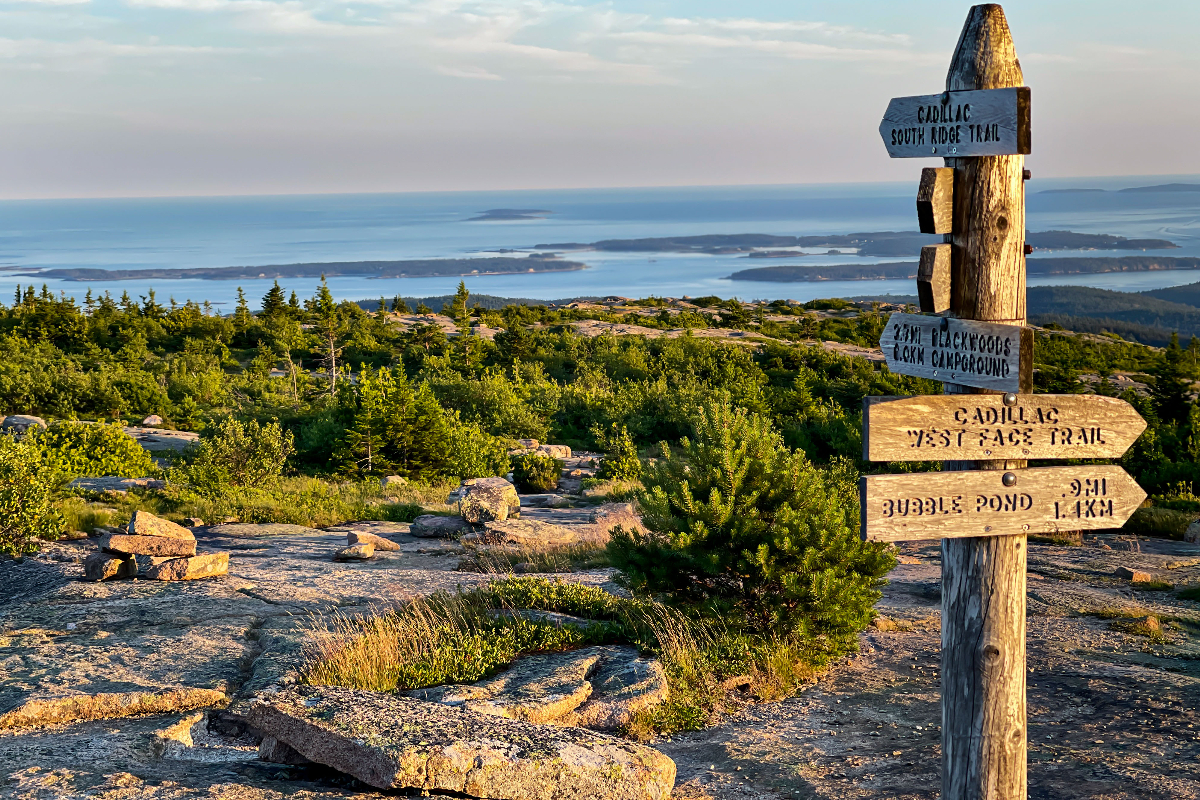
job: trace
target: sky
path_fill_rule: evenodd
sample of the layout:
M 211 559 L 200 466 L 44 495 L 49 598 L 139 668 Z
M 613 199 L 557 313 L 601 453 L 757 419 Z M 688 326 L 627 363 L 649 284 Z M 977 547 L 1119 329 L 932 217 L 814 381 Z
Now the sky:
M 585 187 L 866 182 L 913 179 L 931 161 L 888 159 L 876 129 L 890 97 L 938 92 L 970 3 L 941 0 L 609 0 L 0 0 L 0 198 L 432 191 Z M 1044 176 L 1200 174 L 1200 4 L 1192 0 L 1016 0 L 1004 4 L 1033 101 L 1033 146 L 1029 167 Z

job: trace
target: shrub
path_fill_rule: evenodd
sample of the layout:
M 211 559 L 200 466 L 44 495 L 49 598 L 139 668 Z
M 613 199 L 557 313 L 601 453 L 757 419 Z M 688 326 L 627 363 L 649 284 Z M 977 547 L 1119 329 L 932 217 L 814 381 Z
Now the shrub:
M 541 453 L 527 453 L 513 459 L 513 470 L 514 481 L 518 489 L 523 492 L 546 492 L 556 488 L 564 465 L 562 461 Z
M 613 423 L 607 431 L 597 425 L 591 431 L 604 450 L 605 454 L 597 473 L 597 477 L 604 480 L 618 480 L 631 481 L 639 479 L 642 473 L 642 466 L 637 449 L 625 426 Z
M 501 440 L 490 435 L 477 424 L 460 420 L 458 412 L 447 412 L 449 431 L 446 452 L 445 475 L 461 479 L 502 475 L 508 470 L 509 460 L 507 448 Z
M 615 530 L 609 548 L 612 564 L 622 571 L 627 585 L 638 594 L 660 596 L 667 602 L 704 615 L 722 618 L 735 627 L 777 638 L 827 636 L 835 642 L 848 642 L 869 622 L 882 578 L 896 562 L 882 544 L 860 542 L 852 516 L 802 453 L 789 451 L 766 419 L 733 407 L 728 399 L 711 402 L 697 412 L 693 420 L 694 437 L 681 440 L 681 454 L 673 454 L 664 444 L 662 457 L 642 478 L 647 488 L 639 495 L 646 532 Z
M 132 438 L 117 424 L 91 423 L 65 421 L 52 424 L 48 429 L 36 431 L 31 438 L 40 446 L 46 467 L 56 473 L 77 476 L 101 476 L 142 477 L 156 473 L 156 467 L 149 453 Z
M 262 426 L 256 421 L 243 422 L 228 417 L 217 426 L 208 430 L 203 437 L 185 453 L 186 466 L 180 475 L 184 483 L 203 493 L 220 494 L 229 486 L 246 487 L 258 487 L 282 475 L 288 458 L 295 452 L 294 439 L 291 431 L 285 433 L 277 421 Z
M 1197 518 L 1197 513 L 1160 507 L 1147 507 L 1136 509 L 1124 527 L 1127 532 L 1138 535 L 1182 540 L 1188 528 Z
M 52 487 L 47 479 L 47 472 L 43 467 L 40 449 L 35 442 L 27 440 L 19 442 L 7 435 L 0 435 L 0 554 L 18 556 L 36 549 L 34 539 L 55 539 L 62 532 L 64 523 L 62 516 L 52 504 Z

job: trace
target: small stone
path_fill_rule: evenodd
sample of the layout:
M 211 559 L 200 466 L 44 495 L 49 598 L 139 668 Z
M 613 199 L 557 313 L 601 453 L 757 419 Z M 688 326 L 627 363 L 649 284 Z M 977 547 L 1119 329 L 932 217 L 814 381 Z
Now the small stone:
M 1144 571 L 1132 569 L 1124 566 L 1120 566 L 1114 570 L 1114 576 L 1120 578 L 1127 579 L 1134 583 L 1143 582 L 1150 582 L 1154 579 L 1152 574 Z
M 189 557 L 196 555 L 196 543 L 194 539 L 190 541 L 174 538 L 120 534 L 108 534 L 100 539 L 100 548 L 107 552 L 126 555 L 148 555 Z
M 229 553 L 214 553 L 185 558 L 170 559 L 150 568 L 146 571 L 146 577 L 150 579 L 169 581 L 178 580 L 192 580 L 218 576 L 228 574 Z
M 88 534 L 86 532 L 78 530 L 64 531 L 60 536 L 60 540 L 71 541 L 81 540 L 88 538 Z
M 86 558 L 84 564 L 84 576 L 87 580 L 100 581 L 116 578 L 133 577 L 137 575 L 137 565 L 131 558 L 123 558 L 96 551 Z
M 422 538 L 458 538 L 461 534 L 472 531 L 472 526 L 462 518 L 437 515 L 422 515 L 415 519 L 410 528 L 411 535 Z
M 384 490 L 391 488 L 403 486 L 408 483 L 407 478 L 396 475 L 390 475 L 382 478 L 381 481 L 381 488 Z
M 143 419 L 141 424 L 145 427 L 160 427 L 163 423 L 163 419 L 158 415 L 153 414 Z
M 347 535 L 348 545 L 367 544 L 373 546 L 374 550 L 385 551 L 398 551 L 401 549 L 399 544 L 377 535 L 365 532 L 352 531 Z
M 184 519 L 184 527 L 190 528 L 201 527 L 205 527 L 205 522 L 203 519 L 196 517 L 189 517 Z
M 9 415 L 4 417 L 0 425 L 0 430 L 10 431 L 19 434 L 25 434 L 30 428 L 39 427 L 43 429 L 47 428 L 47 424 L 44 419 L 31 415 Z
M 363 561 L 371 559 L 374 555 L 375 549 L 373 545 L 366 543 L 362 544 L 356 544 L 340 549 L 334 556 L 334 561 Z
M 128 534 L 140 536 L 150 536 L 184 540 L 195 542 L 195 535 L 186 528 L 171 521 L 160 518 L 141 510 L 135 510 L 128 525 Z

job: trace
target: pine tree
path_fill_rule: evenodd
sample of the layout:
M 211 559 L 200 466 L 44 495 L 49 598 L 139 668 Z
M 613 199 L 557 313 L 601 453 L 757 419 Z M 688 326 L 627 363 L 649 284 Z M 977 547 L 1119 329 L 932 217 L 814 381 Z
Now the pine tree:
M 406 314 L 411 312 L 405 300 L 401 296 L 397 295 L 393 300 L 391 306 L 391 311 L 394 313 L 399 313 Z
M 1166 349 L 1163 354 L 1162 361 L 1152 372 L 1155 381 L 1151 389 L 1151 396 L 1158 418 L 1164 422 L 1181 423 L 1188 419 L 1191 402 L 1189 396 L 1192 382 L 1195 374 L 1188 363 L 1188 356 L 1180 347 L 1178 333 L 1174 332 Z
M 269 318 L 286 313 L 287 310 L 284 298 L 284 291 L 276 280 L 273 285 L 264 296 L 262 299 L 262 306 L 261 317 Z
M 90 286 L 85 295 L 85 309 L 90 316 L 95 310 L 95 301 Z
M 288 301 L 288 309 L 294 314 L 298 313 L 301 309 L 301 306 L 295 291 L 293 290 Z
M 470 313 L 467 305 L 469 298 L 469 293 L 465 285 L 465 281 L 461 280 L 451 304 L 449 316 L 453 318 L 460 332 L 466 333 L 469 327 Z
M 664 445 L 662 457 L 642 478 L 646 488 L 639 497 L 646 532 L 615 530 L 609 549 L 610 560 L 637 594 L 658 596 L 696 613 L 720 617 L 724 623 L 759 635 L 811 637 L 825 635 L 838 642 L 847 643 L 869 622 L 881 579 L 896 562 L 882 544 L 861 542 L 856 529 L 857 513 L 800 452 L 789 451 L 766 419 L 737 408 L 726 399 L 707 403 L 692 419 L 693 438 L 681 440 L 681 452 L 673 452 Z
M 321 339 L 322 365 L 325 369 L 329 386 L 329 394 L 331 398 L 337 395 L 338 358 L 342 349 L 339 345 L 345 327 L 323 274 L 316 294 L 310 302 L 311 311 L 317 316 L 316 329 Z
M 433 313 L 432 309 L 425 304 L 426 303 L 420 302 L 417 307 L 416 313 L 422 315 L 428 315 Z

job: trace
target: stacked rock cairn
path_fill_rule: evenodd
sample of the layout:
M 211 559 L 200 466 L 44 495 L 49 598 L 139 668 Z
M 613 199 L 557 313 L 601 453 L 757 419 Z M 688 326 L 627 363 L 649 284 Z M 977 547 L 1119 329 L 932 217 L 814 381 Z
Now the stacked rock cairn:
M 118 578 L 143 577 L 149 579 L 169 581 L 201 579 L 223 575 L 228 573 L 229 552 L 198 554 L 195 536 L 189 529 L 138 509 L 125 528 L 105 533 L 99 543 L 99 551 L 92 554 L 84 561 L 85 579 L 96 581 Z

